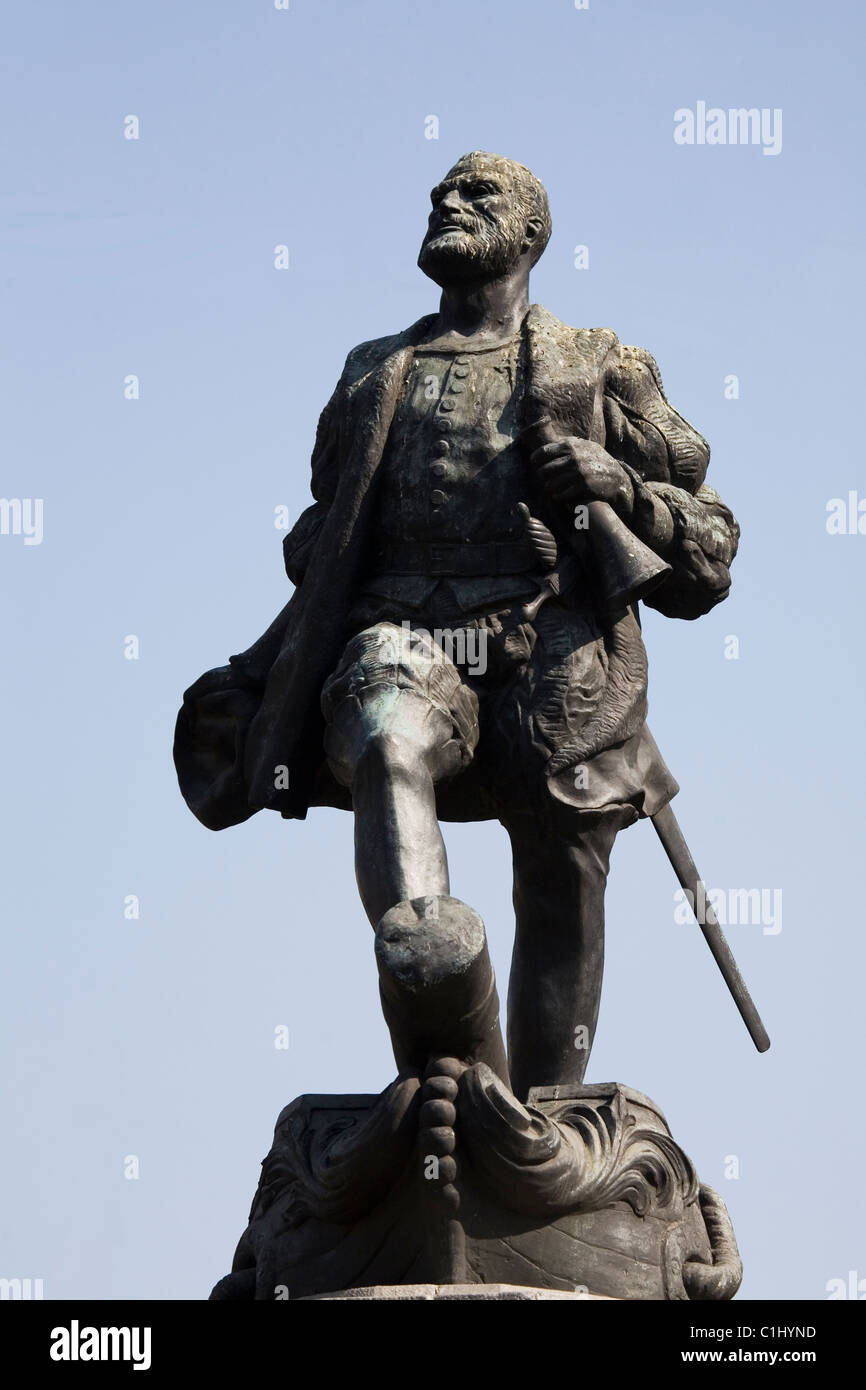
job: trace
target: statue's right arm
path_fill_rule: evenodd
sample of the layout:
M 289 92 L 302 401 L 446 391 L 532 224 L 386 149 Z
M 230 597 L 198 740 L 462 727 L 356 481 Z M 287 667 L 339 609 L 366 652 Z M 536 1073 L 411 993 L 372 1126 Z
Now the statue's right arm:
M 343 453 L 341 441 L 352 393 L 367 373 L 399 342 L 402 335 L 393 335 L 387 338 L 375 339 L 360 343 L 348 353 L 340 379 L 319 420 L 311 462 L 311 487 L 314 503 L 303 512 L 283 543 L 285 567 L 289 578 L 296 586 L 301 585 L 337 490 Z
M 336 490 L 338 463 L 339 410 L 338 402 L 342 394 L 345 372 L 320 416 L 311 462 L 311 491 L 315 501 L 305 509 L 283 541 L 284 562 L 287 575 L 296 587 L 301 584 Z

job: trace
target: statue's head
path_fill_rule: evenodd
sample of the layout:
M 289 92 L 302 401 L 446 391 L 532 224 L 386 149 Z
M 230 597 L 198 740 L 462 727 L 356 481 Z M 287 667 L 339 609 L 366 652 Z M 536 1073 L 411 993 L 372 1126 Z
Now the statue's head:
M 462 156 L 431 193 L 432 210 L 418 259 L 419 268 L 438 284 L 500 278 L 523 258 L 528 269 L 539 259 L 550 237 L 551 221 L 546 191 L 540 181 L 524 166 L 496 154 L 476 151 Z

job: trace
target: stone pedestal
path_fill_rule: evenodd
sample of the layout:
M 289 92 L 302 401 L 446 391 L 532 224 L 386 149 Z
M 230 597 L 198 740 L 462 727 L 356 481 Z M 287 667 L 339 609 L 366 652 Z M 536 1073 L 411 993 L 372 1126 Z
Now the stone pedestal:
M 699 1182 L 690 1161 L 671 1136 L 661 1111 L 647 1097 L 618 1084 L 535 1089 L 523 1107 L 487 1065 L 437 1057 L 419 1074 L 402 1075 L 379 1096 L 302 1096 L 282 1112 L 231 1274 L 216 1286 L 211 1298 L 277 1300 L 317 1298 L 406 1300 L 591 1298 L 679 1300 L 731 1298 L 739 1285 L 742 1270 L 727 1212 L 716 1192 Z

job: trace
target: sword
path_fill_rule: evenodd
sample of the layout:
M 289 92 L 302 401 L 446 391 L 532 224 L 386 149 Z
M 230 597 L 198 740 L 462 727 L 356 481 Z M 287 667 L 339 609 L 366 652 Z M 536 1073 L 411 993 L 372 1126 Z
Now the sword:
M 592 548 L 592 568 L 602 609 L 616 613 L 631 605 L 639 624 L 638 601 L 664 581 L 672 568 L 630 531 L 608 503 L 596 499 L 586 504 L 591 524 L 588 535 Z M 696 919 L 758 1052 L 768 1051 L 771 1042 L 711 906 L 706 900 L 706 891 L 670 803 L 651 818 L 676 875 L 689 900 Z M 532 517 L 526 504 L 518 504 L 526 534 L 543 568 L 553 570 L 556 563 L 557 541 L 544 525 Z M 557 440 L 559 432 L 543 410 L 524 431 L 529 449 Z M 536 599 L 524 608 L 524 620 L 532 619 L 543 602 L 560 594 L 560 575 L 553 571 Z M 694 910 L 700 888 L 703 922 Z
M 706 898 L 706 891 L 672 808 L 668 803 L 651 818 L 653 824 L 681 886 L 685 891 L 695 917 L 757 1050 L 762 1054 L 770 1048 L 770 1040 L 713 910 Z M 703 922 L 695 911 L 699 890 L 703 906 Z

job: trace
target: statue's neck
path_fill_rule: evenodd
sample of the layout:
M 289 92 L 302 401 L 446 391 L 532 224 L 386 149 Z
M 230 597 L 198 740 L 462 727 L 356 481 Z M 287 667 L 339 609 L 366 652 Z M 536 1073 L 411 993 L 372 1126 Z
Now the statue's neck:
M 477 284 L 444 286 L 439 311 L 430 328 L 426 341 L 429 346 L 459 349 L 462 345 L 492 346 L 509 341 L 518 333 L 529 307 L 528 276 L 512 273 L 498 280 Z

